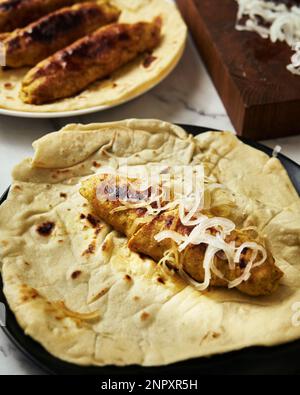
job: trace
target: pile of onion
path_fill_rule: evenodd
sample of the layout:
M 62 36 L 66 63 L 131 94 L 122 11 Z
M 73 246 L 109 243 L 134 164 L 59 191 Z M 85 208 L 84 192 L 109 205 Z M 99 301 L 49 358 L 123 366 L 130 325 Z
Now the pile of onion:
M 155 240 L 160 242 L 166 239 L 173 240 L 176 247 L 166 252 L 160 263 L 166 270 L 170 265 L 179 268 L 179 274 L 198 290 L 203 291 L 209 287 L 212 273 L 223 280 L 223 276 L 214 263 L 216 255 L 222 255 L 228 262 L 229 267 L 232 271 L 240 261 L 243 251 L 247 249 L 252 251 L 251 258 L 241 276 L 228 284 L 228 288 L 234 288 L 250 278 L 252 269 L 263 264 L 267 258 L 267 253 L 264 247 L 254 242 L 246 242 L 239 246 L 233 241 L 227 243 L 228 236 L 236 229 L 236 225 L 231 220 L 221 217 L 209 217 L 203 214 L 203 210 L 208 208 L 205 201 L 206 191 L 225 187 L 205 177 L 203 168 L 198 166 L 185 180 L 182 174 L 172 174 L 172 177 L 164 177 L 159 173 L 155 179 L 148 180 L 146 176 L 141 178 L 130 179 L 120 176 L 119 182 L 131 183 L 128 187 L 138 190 L 144 199 L 135 200 L 129 196 L 117 198 L 122 205 L 113 210 L 113 212 L 141 208 L 145 209 L 146 216 L 139 222 L 149 222 L 153 217 L 170 210 L 178 209 L 180 221 L 185 226 L 194 228 L 188 236 L 171 230 L 162 231 L 155 236 Z M 180 266 L 179 254 L 190 245 L 200 245 L 201 243 L 207 246 L 203 263 L 205 275 L 204 282 L 200 283 L 191 278 Z M 184 190 L 182 187 L 184 182 L 188 186 Z M 258 256 L 263 257 L 257 262 Z M 210 229 L 214 229 L 213 234 Z
M 294 6 L 288 7 L 284 4 L 276 4 L 275 2 L 262 0 L 236 0 L 239 7 L 236 26 L 237 30 L 243 30 L 257 32 L 262 38 L 268 38 L 273 42 L 286 42 L 295 52 L 287 68 L 292 74 L 300 75 L 300 7 Z

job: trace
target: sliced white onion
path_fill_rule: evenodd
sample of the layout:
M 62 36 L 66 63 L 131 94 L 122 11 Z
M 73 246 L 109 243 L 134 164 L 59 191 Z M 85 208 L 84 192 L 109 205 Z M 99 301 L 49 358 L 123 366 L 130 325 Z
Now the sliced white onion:
M 172 249 L 167 251 L 166 251 L 163 257 L 160 261 L 159 264 L 161 267 L 165 275 L 166 274 L 167 275 L 174 274 L 174 270 L 170 269 L 171 268 L 167 265 L 170 264 L 175 267 L 180 267 L 180 262 L 178 254 L 178 252 L 176 249 Z
M 272 157 L 277 158 L 279 153 L 282 151 L 282 147 L 278 145 L 276 145 L 273 151 L 272 156 Z
M 208 288 L 211 278 L 211 272 L 215 274 L 218 278 L 224 279 L 224 275 L 217 268 L 214 263 L 215 255 L 220 251 L 224 252 L 228 260 L 231 271 L 235 268 L 234 263 L 240 263 L 241 255 L 245 248 L 248 248 L 252 250 L 252 256 L 243 272 L 241 276 L 233 281 L 229 282 L 228 288 L 235 288 L 245 281 L 248 281 L 251 275 L 251 270 L 263 264 L 267 258 L 266 250 L 261 246 L 253 242 L 246 242 L 236 249 L 235 242 L 227 243 L 219 237 L 208 234 L 198 234 L 191 239 L 193 241 L 189 242 L 189 236 L 185 236 L 173 231 L 162 231 L 154 238 L 159 242 L 166 239 L 171 239 L 179 246 L 178 251 L 181 252 L 187 245 L 192 244 L 196 245 L 203 244 L 207 245 L 203 266 L 205 272 L 205 276 L 203 284 L 200 284 L 196 281 L 190 278 L 190 276 L 181 269 L 181 274 L 189 283 L 199 290 L 202 291 Z M 262 259 L 258 262 L 254 263 L 257 258 L 259 251 L 262 255 Z
M 134 186 L 131 182 L 131 187 L 136 186 L 138 192 L 142 192 L 140 187 L 144 190 L 151 188 L 151 192 L 150 196 L 145 196 L 145 200 L 141 201 L 131 201 L 126 196 L 123 200 L 119 199 L 120 206 L 111 211 L 116 212 L 132 209 L 144 208 L 149 215 L 137 220 L 133 225 L 133 228 L 142 223 L 150 222 L 151 218 L 167 211 L 178 209 L 181 223 L 185 226 L 193 227 L 189 235 L 184 235 L 172 230 L 166 230 L 158 233 L 154 238 L 158 242 L 169 239 L 176 243 L 171 250 L 167 251 L 160 262 L 161 267 L 166 271 L 170 271 L 167 264 L 171 262 L 178 269 L 180 274 L 191 284 L 200 291 L 207 289 L 211 280 L 212 273 L 224 280 L 224 276 L 216 266 L 214 261 L 217 253 L 221 252 L 225 254 L 230 270 L 235 270 L 235 264 L 240 262 L 241 255 L 244 249 L 248 248 L 252 250 L 252 256 L 241 276 L 237 279 L 228 283 L 230 288 L 235 287 L 246 281 L 250 278 L 252 269 L 264 263 L 267 258 L 267 253 L 263 247 L 254 242 L 243 243 L 240 247 L 237 247 L 235 241 L 227 242 L 226 239 L 236 228 L 235 224 L 230 220 L 222 217 L 208 217 L 202 213 L 204 206 L 204 196 L 205 192 L 204 187 L 196 189 L 188 188 L 188 195 L 181 195 L 180 185 L 183 181 L 178 174 L 171 182 L 176 184 L 173 190 L 174 194 L 174 200 L 168 201 L 168 194 L 172 188 L 172 184 L 165 179 L 161 180 L 161 184 L 157 184 L 157 178 L 153 179 L 149 182 L 145 180 L 136 180 Z M 189 245 L 205 245 L 206 247 L 203 263 L 204 275 L 204 280 L 202 284 L 196 281 L 183 271 L 180 260 L 180 253 L 186 249 Z M 208 188 L 213 189 L 221 187 L 223 185 L 211 182 Z M 259 252 L 263 256 L 259 262 L 255 262 Z M 194 182 L 193 178 L 190 174 L 191 184 Z M 212 229 L 216 230 L 212 235 Z M 202 185 L 207 185 L 204 181 Z
M 159 233 L 154 237 L 157 242 L 160 242 L 166 239 L 170 239 L 174 241 L 178 245 L 185 241 L 186 239 L 186 237 L 174 231 L 168 230 L 167 231 L 163 231 Z
M 208 246 L 206 250 L 206 251 L 203 263 L 204 275 L 204 282 L 200 283 L 195 280 L 188 275 L 184 270 L 180 270 L 179 274 L 191 285 L 196 289 L 202 292 L 208 288 L 210 284 L 211 278 L 211 262 L 213 261 L 214 257 L 218 250 L 214 247 Z
M 212 273 L 214 273 L 218 278 L 223 279 L 224 279 L 224 276 L 222 272 L 216 267 L 215 263 L 215 259 L 214 258 L 215 258 L 214 256 L 212 260 L 211 263 L 211 269 Z M 217 254 L 220 250 L 217 250 L 216 253 Z
M 300 75 L 300 44 L 299 42 L 295 45 L 292 47 L 293 51 L 295 52 L 291 58 L 291 64 L 288 65 L 287 68 L 291 73 L 296 75 Z
M 296 75 L 300 75 L 300 54 L 299 50 L 294 48 L 300 43 L 300 7 L 296 6 L 288 7 L 284 4 L 277 4 L 271 1 L 259 0 L 236 0 L 239 8 L 238 11 L 236 29 L 241 31 L 243 30 L 256 32 L 263 38 L 267 39 L 268 38 L 273 42 L 281 41 L 282 42 L 286 42 L 291 48 L 295 49 L 296 54 L 292 57 L 291 64 L 286 67 L 290 72 Z M 246 18 L 245 24 L 241 22 Z M 264 24 L 260 23 L 263 19 Z
M 262 258 L 261 261 L 257 262 L 255 265 L 255 267 L 260 265 L 264 262 L 265 262 L 267 258 L 267 254 L 265 248 L 258 244 L 253 242 L 246 242 L 242 244 L 236 251 L 234 259 L 234 262 L 237 263 L 240 261 L 241 257 L 241 255 L 244 249 L 248 248 L 254 251 L 260 252 L 262 254 Z
M 179 216 L 182 224 L 186 226 L 191 226 L 192 221 L 191 220 L 200 209 L 201 211 L 202 194 L 200 195 L 196 195 L 195 197 L 187 198 L 183 198 L 179 206 Z M 188 211 L 187 215 L 186 211 Z
M 245 281 L 248 281 L 251 276 L 251 270 L 254 268 L 259 266 L 265 262 L 267 258 L 267 254 L 265 249 L 261 246 L 256 243 L 250 242 L 244 242 L 237 250 L 235 256 L 235 262 L 237 263 L 240 261 L 241 255 L 244 249 L 248 248 L 252 250 L 252 256 L 243 272 L 243 273 L 240 277 L 229 283 L 229 288 L 233 288 L 238 286 Z M 259 252 L 262 254 L 262 259 L 254 264 Z
M 208 242 L 207 245 L 214 241 L 219 247 L 221 242 L 225 249 L 226 242 L 224 245 L 224 240 L 221 241 L 221 239 L 217 237 L 211 235 L 206 233 L 211 229 L 215 228 L 225 237 L 232 232 L 235 228 L 235 224 L 231 221 L 227 219 L 215 217 L 216 218 L 209 218 L 202 215 L 199 219 L 199 223 L 192 231 L 184 243 L 180 246 L 179 250 L 181 251 L 185 249 L 190 243 L 195 245 Z
M 233 281 L 229 282 L 228 287 L 229 288 L 231 289 L 237 287 L 244 282 L 249 280 L 249 279 L 251 275 L 251 270 L 253 266 L 253 263 L 257 257 L 258 253 L 258 251 L 253 249 L 252 256 L 245 269 L 244 270 L 243 274 L 238 278 Z

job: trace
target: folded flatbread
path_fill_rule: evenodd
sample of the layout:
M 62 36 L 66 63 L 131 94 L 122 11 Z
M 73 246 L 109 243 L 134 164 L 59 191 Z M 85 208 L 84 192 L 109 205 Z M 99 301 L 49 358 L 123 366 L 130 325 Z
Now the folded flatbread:
M 159 242 L 155 237 L 162 232 L 170 232 L 171 236 L 175 233 L 178 237 L 191 235 L 197 226 L 186 226 L 181 221 L 178 207 L 172 210 L 166 209 L 155 215 L 148 215 L 146 209 L 142 207 L 142 203 L 148 203 L 145 195 L 139 193 L 138 189 L 131 191 L 130 196 L 139 202 L 139 208 L 125 208 L 120 198 L 129 191 L 129 187 L 134 181 L 127 178 L 104 174 L 90 178 L 83 185 L 80 192 L 89 202 L 97 215 L 116 230 L 126 235 L 128 239 L 128 246 L 130 250 L 150 257 L 157 262 L 161 261 L 166 254 L 174 249 L 175 255 L 178 250 L 178 259 L 175 259 L 174 266 L 176 270 L 182 270 L 200 283 L 205 281 L 205 270 L 204 266 L 205 258 L 209 252 L 209 244 L 202 243 L 197 245 L 189 243 L 183 251 L 179 252 L 173 239 L 168 237 Z M 253 244 L 264 251 L 266 257 L 262 260 L 262 253 L 258 252 L 250 267 L 249 272 L 251 276 L 246 280 L 236 284 L 237 289 L 248 295 L 255 296 L 261 296 L 271 294 L 276 291 L 283 274 L 276 266 L 272 254 L 263 247 L 262 241 L 257 244 L 246 231 L 234 229 L 228 233 L 225 239 L 225 248 L 230 243 L 235 243 L 237 249 L 242 248 L 236 265 L 231 266 L 227 258 L 213 254 L 214 272 L 209 274 L 213 276 L 209 281 L 209 285 L 217 287 L 225 287 L 239 279 L 251 261 L 253 252 L 249 247 Z M 208 239 L 218 232 L 215 225 L 211 225 L 207 230 Z M 217 218 L 210 212 L 206 213 L 204 220 Z M 100 195 L 98 190 L 103 191 Z
M 69 125 L 58 132 L 47 135 L 34 143 L 35 157 L 23 160 L 13 171 L 13 181 L 7 201 L 0 208 L 0 261 L 5 295 L 19 323 L 26 333 L 40 343 L 52 354 L 64 360 L 81 365 L 123 365 L 137 364 L 145 366 L 163 365 L 191 358 L 211 355 L 255 345 L 271 346 L 300 338 L 297 310 L 300 300 L 300 212 L 299 197 L 279 160 L 247 146 L 230 133 L 209 132 L 195 137 L 189 135 L 181 128 L 161 121 L 151 120 L 128 120 L 109 124 Z M 158 164 L 185 166 L 203 164 L 207 176 L 225 187 L 214 190 L 210 198 L 210 208 L 216 216 L 221 207 L 227 207 L 226 217 L 233 221 L 239 229 L 255 227 L 264 238 L 278 268 L 284 273 L 276 292 L 268 296 L 252 297 L 233 289 L 212 287 L 201 293 L 178 275 L 168 276 L 156 261 L 147 256 L 132 251 L 128 246 L 128 239 L 100 218 L 79 191 L 83 182 L 106 171 L 107 166 L 116 170 L 125 163 L 130 167 Z

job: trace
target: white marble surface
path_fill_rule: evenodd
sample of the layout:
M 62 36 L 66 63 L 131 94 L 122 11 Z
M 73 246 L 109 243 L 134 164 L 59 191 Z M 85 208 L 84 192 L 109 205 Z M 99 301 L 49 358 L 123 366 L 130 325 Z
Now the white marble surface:
M 10 176 L 13 166 L 23 158 L 32 155 L 31 143 L 46 133 L 56 130 L 68 123 L 78 122 L 82 123 L 99 122 L 117 120 L 134 117 L 141 118 L 158 118 L 173 122 L 178 122 L 201 125 L 219 129 L 233 130 L 233 127 L 199 57 L 190 40 L 184 56 L 178 67 L 165 81 L 152 91 L 126 105 L 104 112 L 80 117 L 50 120 L 22 119 L 0 116 L 0 194 L 5 191 L 11 180 Z M 40 374 L 43 373 L 24 357 L 0 330 L 0 374 Z M 269 146 L 273 147 L 278 144 L 282 146 L 283 153 L 300 164 L 300 136 L 265 142 Z

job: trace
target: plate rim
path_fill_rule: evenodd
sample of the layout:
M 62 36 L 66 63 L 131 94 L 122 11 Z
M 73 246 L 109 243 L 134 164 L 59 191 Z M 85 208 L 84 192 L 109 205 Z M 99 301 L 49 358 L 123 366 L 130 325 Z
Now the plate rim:
M 162 374 L 186 374 L 190 375 L 198 371 L 198 375 L 203 374 L 211 374 L 211 369 L 220 374 L 224 373 L 224 368 L 231 363 L 236 363 L 237 369 L 240 364 L 239 360 L 244 358 L 253 359 L 257 363 L 257 353 L 262 361 L 274 362 L 277 353 L 285 354 L 297 351 L 297 356 L 296 360 L 299 361 L 300 351 L 300 339 L 286 343 L 271 347 L 265 346 L 253 346 L 230 352 L 215 355 L 211 357 L 203 357 L 190 359 L 164 366 L 152 367 L 145 367 L 134 365 L 121 367 L 113 366 L 82 366 L 63 361 L 49 353 L 42 345 L 29 336 L 26 335 L 24 331 L 19 325 L 14 314 L 10 309 L 3 291 L 2 277 L 0 272 L 0 302 L 5 304 L 7 311 L 7 325 L 1 329 L 10 340 L 32 363 L 43 371 L 51 375 L 62 375 L 66 374 L 77 375 L 93 375 L 115 377 L 120 377 L 124 375 L 127 377 L 138 377 Z M 189 133 L 196 135 L 211 131 L 219 131 L 212 128 L 186 124 L 177 124 Z M 273 150 L 263 144 L 244 138 L 238 137 L 241 141 L 270 155 L 272 154 Z M 277 158 L 284 162 L 289 163 L 298 170 L 300 175 L 300 165 L 282 154 L 279 154 Z M 0 206 L 8 197 L 9 187 L 0 198 Z M 280 374 L 281 370 L 276 370 L 267 373 L 271 374 Z M 296 365 L 294 373 L 300 373 L 300 368 Z M 289 361 L 290 357 L 285 355 L 285 359 Z M 299 183 L 298 193 L 300 194 L 300 178 Z M 232 374 L 231 370 L 226 374 Z

